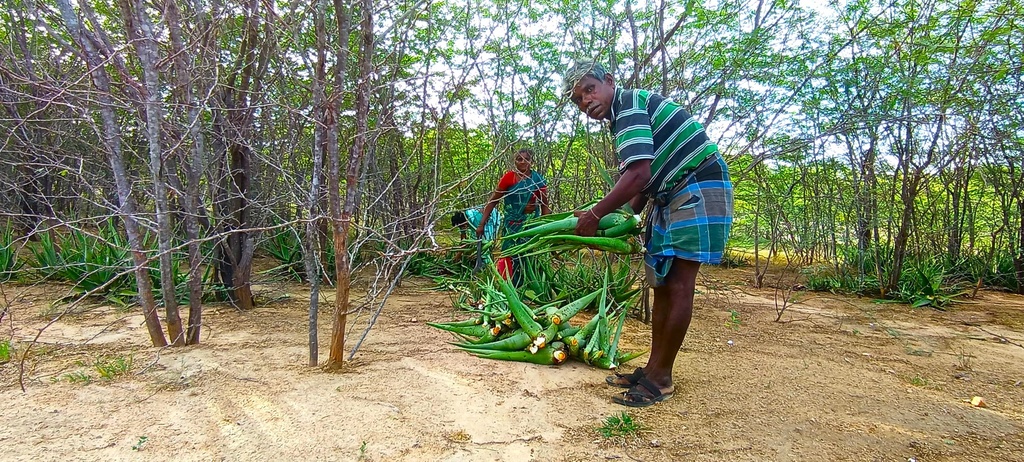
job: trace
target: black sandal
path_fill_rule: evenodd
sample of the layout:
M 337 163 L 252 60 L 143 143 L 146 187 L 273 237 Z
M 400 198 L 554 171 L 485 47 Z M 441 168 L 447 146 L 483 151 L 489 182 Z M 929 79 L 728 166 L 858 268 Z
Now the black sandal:
M 641 379 L 646 378 L 642 368 L 636 368 L 634 372 L 629 374 L 621 374 L 617 372 L 613 375 L 606 377 L 606 383 L 614 387 L 623 388 L 630 388 L 636 385 Z M 625 379 L 629 382 L 625 384 L 617 382 L 617 379 Z
M 612 401 L 618 404 L 630 407 L 647 407 L 667 399 L 673 396 L 675 390 L 663 393 L 659 387 L 644 376 L 632 387 L 627 391 L 621 394 L 612 397 Z

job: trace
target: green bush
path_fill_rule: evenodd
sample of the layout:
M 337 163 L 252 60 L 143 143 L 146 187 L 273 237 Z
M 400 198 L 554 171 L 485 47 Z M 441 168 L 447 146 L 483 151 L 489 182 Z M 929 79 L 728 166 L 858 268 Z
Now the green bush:
M 879 293 L 878 279 L 872 274 L 858 274 L 856 268 L 844 267 L 837 271 L 833 268 L 816 266 L 807 268 L 802 271 L 806 279 L 806 285 L 809 290 L 814 291 L 829 292 L 837 294 L 856 294 L 865 295 Z
M 129 299 L 137 296 L 134 273 L 130 271 L 132 264 L 126 240 L 118 232 L 111 221 L 107 221 L 94 235 L 75 229 L 58 244 L 46 233 L 40 234 L 40 245 L 32 250 L 36 269 L 44 278 L 73 284 L 73 291 L 78 294 L 91 294 L 121 304 L 126 304 Z
M 69 238 L 64 241 L 64 247 L 59 255 L 65 264 L 58 272 L 64 280 L 75 283 L 74 290 L 80 294 L 91 293 L 117 303 L 126 304 L 128 300 L 138 295 L 134 272 L 130 271 L 133 266 L 126 240 L 118 232 L 111 221 L 100 227 L 98 237 L 90 235 L 78 230 L 73 230 Z
M 1004 289 L 1016 292 L 1018 288 L 1018 282 L 1015 276 L 1015 271 L 1012 252 L 1004 251 L 998 251 L 993 255 L 975 254 L 963 257 L 959 260 L 951 264 L 950 275 L 954 280 L 961 281 L 967 284 L 977 284 L 978 279 L 986 286 Z
M 305 268 L 302 241 L 305 235 L 298 228 L 286 227 L 274 234 L 260 245 L 261 249 L 268 255 L 277 261 L 278 265 L 264 272 L 298 281 L 309 281 Z M 322 262 L 322 271 L 327 275 L 329 280 L 333 280 L 336 268 L 336 257 L 334 248 L 333 235 L 329 232 L 325 239 L 321 254 Z M 354 254 L 350 264 L 353 269 L 363 262 L 367 257 L 372 258 L 384 251 L 384 243 L 368 243 L 363 245 L 361 252 Z M 354 243 L 354 237 L 350 235 L 348 243 L 351 250 Z
M 263 243 L 263 250 L 278 262 L 278 266 L 269 270 L 270 273 L 287 277 L 301 282 L 306 279 L 300 236 L 296 230 L 289 228 L 284 228 Z
M 175 252 L 172 256 L 171 271 L 172 277 L 175 287 L 176 300 L 179 305 L 186 305 L 189 301 L 189 289 L 188 284 L 189 272 L 187 268 L 183 268 L 186 256 Z M 161 301 L 164 297 L 163 293 L 162 282 L 160 279 L 159 260 L 155 260 L 150 264 L 149 273 L 151 279 L 155 298 Z M 202 301 L 215 301 L 216 292 L 212 290 L 205 290 L 212 285 L 213 271 L 213 266 L 207 266 L 201 278 L 201 284 L 204 289 L 202 297 Z
M 64 267 L 65 263 L 61 257 L 60 252 L 60 248 L 48 232 L 39 234 L 40 240 L 38 248 L 30 248 L 33 255 L 35 270 L 45 279 L 49 279 L 62 280 L 63 275 L 58 274 L 60 268 Z
M 9 222 L 2 228 L 0 228 L 0 283 L 9 281 L 19 270 L 23 263 L 18 258 L 16 253 L 15 240 L 13 234 L 13 229 Z
M 905 264 L 896 289 L 890 295 L 891 299 L 909 304 L 915 307 L 929 306 L 940 309 L 954 302 L 955 298 L 965 293 L 955 286 L 946 284 L 947 274 L 947 269 L 940 259 L 932 257 L 909 261 Z
M 473 249 L 457 248 L 439 252 L 425 251 L 414 254 L 410 259 L 405 271 L 409 275 L 429 278 L 439 283 L 443 279 L 468 280 L 472 278 L 472 271 L 476 262 L 475 247 Z M 333 264 L 333 250 L 330 255 Z
M 101 378 L 109 381 L 128 374 L 131 370 L 133 365 L 133 357 L 129 355 L 125 357 L 121 356 L 113 357 L 100 357 L 94 362 L 93 367 Z

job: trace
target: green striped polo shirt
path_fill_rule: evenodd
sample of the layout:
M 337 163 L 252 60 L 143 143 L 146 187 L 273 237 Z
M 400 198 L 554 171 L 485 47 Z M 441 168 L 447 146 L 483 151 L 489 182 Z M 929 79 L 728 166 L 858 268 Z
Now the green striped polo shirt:
M 617 87 L 612 105 L 610 130 L 615 140 L 620 172 L 624 172 L 627 166 L 636 160 L 651 159 L 651 179 L 641 192 L 646 195 L 653 196 L 660 192 L 670 190 L 694 168 L 709 156 L 718 151 L 717 145 L 709 139 L 701 125 L 683 107 L 660 95 L 639 89 L 625 89 Z

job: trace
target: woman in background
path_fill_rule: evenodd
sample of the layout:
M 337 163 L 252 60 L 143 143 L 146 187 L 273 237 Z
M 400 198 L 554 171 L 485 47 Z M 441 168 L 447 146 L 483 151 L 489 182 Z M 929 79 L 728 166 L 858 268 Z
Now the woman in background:
M 502 223 L 502 236 L 520 232 L 526 220 L 543 214 L 550 214 L 546 180 L 542 175 L 532 169 L 533 163 L 533 152 L 529 149 L 524 148 L 517 151 L 513 159 L 515 168 L 506 172 L 499 181 L 497 186 L 484 207 L 480 223 L 475 230 L 478 237 L 484 237 L 485 226 L 499 201 L 503 202 L 504 217 Z M 498 270 L 508 279 L 510 271 L 513 283 L 517 285 L 522 283 L 519 258 L 506 257 L 498 261 Z M 503 251 L 524 241 L 520 239 L 514 240 L 502 239 L 501 247 Z

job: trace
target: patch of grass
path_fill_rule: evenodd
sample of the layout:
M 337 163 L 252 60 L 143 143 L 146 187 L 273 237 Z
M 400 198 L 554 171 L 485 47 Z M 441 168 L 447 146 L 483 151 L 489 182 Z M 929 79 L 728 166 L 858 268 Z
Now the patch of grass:
M 735 310 L 730 310 L 729 320 L 724 324 L 731 329 L 738 330 L 742 322 L 740 316 L 739 312 Z
M 10 341 L 6 340 L 2 340 L 4 341 L 0 341 L 0 364 L 6 363 L 10 361 L 11 353 L 11 346 Z
M 132 446 L 132 450 L 137 451 L 141 451 L 144 445 L 148 440 L 148 436 L 140 436 L 137 442 Z
M 367 441 L 363 440 L 361 444 L 359 450 L 358 460 L 364 460 L 368 457 L 366 455 Z
M 930 384 L 926 378 L 919 376 L 915 376 L 908 381 L 912 385 L 920 387 L 926 387 Z
M 804 276 L 808 290 L 819 292 L 828 292 L 836 294 L 859 294 L 876 293 L 878 289 L 877 278 L 857 271 L 855 267 L 849 267 L 845 266 L 838 269 L 826 266 L 811 266 L 800 271 Z
M 84 372 L 80 371 L 75 372 L 67 373 L 60 377 L 60 379 L 54 379 L 54 381 L 62 380 L 68 382 L 72 384 L 79 384 L 86 385 L 92 382 L 92 377 Z
M 121 356 L 115 357 L 103 357 L 99 358 L 94 362 L 93 367 L 96 370 L 100 377 L 106 380 L 112 380 L 128 374 L 132 367 L 133 359 L 130 355 L 126 357 Z
M 602 425 L 596 429 L 603 437 L 608 438 L 619 436 L 624 436 L 637 433 L 642 430 L 642 426 L 631 417 L 627 412 L 623 411 L 618 414 L 606 417 Z

